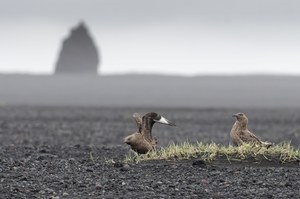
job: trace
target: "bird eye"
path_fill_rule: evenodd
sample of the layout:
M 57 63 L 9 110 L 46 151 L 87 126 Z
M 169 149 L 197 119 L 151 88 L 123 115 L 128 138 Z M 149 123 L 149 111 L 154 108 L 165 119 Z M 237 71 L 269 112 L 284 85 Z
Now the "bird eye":
M 241 113 L 237 114 L 240 116 L 243 116 L 243 114 Z

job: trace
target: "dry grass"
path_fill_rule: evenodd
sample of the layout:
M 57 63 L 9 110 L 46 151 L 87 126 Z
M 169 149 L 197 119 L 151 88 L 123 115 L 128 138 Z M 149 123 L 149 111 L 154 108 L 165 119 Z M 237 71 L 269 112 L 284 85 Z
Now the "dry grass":
M 260 158 L 262 157 L 267 159 L 272 158 L 276 158 L 283 163 L 290 162 L 300 161 L 300 150 L 293 147 L 288 143 L 284 143 L 277 145 L 268 148 L 253 144 L 245 144 L 241 146 L 237 147 L 231 146 L 224 146 L 213 143 L 209 144 L 198 143 L 196 144 L 191 144 L 185 141 L 184 143 L 177 145 L 173 143 L 166 147 L 155 151 L 148 152 L 147 154 L 141 155 L 132 152 L 126 155 L 125 162 L 138 162 L 146 160 L 166 160 L 198 158 L 199 157 L 206 161 L 213 161 L 220 157 L 226 157 L 228 161 L 233 160 L 243 160 L 247 158 Z

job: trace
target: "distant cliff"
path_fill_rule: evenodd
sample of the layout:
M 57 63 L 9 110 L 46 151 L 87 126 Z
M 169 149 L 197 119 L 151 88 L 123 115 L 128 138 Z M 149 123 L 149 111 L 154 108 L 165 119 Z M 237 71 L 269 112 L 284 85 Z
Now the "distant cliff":
M 70 34 L 63 42 L 62 46 L 55 68 L 55 74 L 97 74 L 97 71 L 99 63 L 99 59 L 98 50 L 85 24 L 82 22 L 76 27 L 72 29 Z

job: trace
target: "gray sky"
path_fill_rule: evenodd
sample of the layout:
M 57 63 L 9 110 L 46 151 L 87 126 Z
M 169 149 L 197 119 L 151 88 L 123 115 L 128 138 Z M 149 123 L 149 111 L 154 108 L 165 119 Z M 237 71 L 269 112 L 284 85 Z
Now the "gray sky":
M 6 1 L 0 0 L 0 20 L 1 24 L 0 39 L 0 72 L 52 73 L 62 39 L 68 35 L 70 28 L 76 26 L 80 20 L 84 20 L 89 27 L 92 35 L 100 50 L 102 61 L 100 72 L 104 74 L 137 72 L 144 73 L 156 73 L 190 75 L 203 74 L 283 73 L 288 74 L 300 74 L 300 1 L 292 0 L 253 0 L 249 1 L 237 0 L 212 0 L 208 1 L 198 0 L 76 0 L 43 0 L 12 0 Z

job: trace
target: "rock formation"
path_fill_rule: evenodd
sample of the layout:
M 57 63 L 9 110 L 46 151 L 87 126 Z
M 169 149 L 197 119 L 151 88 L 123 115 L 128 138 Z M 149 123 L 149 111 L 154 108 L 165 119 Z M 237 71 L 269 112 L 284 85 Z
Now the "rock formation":
M 97 74 L 97 71 L 99 62 L 99 58 L 98 51 L 91 36 L 90 35 L 88 30 L 85 24 L 82 21 L 78 26 L 72 29 L 70 35 L 63 41 L 62 48 L 59 54 L 55 69 L 55 74 Z

